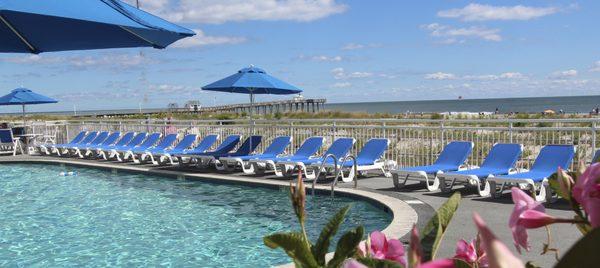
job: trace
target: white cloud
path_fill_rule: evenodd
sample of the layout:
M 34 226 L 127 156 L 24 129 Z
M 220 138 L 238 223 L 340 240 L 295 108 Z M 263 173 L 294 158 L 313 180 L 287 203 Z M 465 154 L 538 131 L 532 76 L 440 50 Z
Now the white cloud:
M 600 61 L 596 61 L 593 66 L 589 71 L 592 72 L 600 72 Z
M 443 38 L 442 43 L 449 44 L 460 42 L 464 42 L 465 40 L 459 38 L 470 38 L 481 39 L 486 41 L 490 41 L 497 42 L 503 40 L 499 33 L 501 31 L 498 29 L 492 29 L 482 26 L 471 26 L 467 28 L 456 28 L 449 26 L 443 25 L 436 23 L 432 23 L 427 25 L 422 25 L 421 28 L 429 31 L 431 36 L 439 38 Z
M 522 74 L 518 72 L 505 72 L 507 73 L 502 73 L 500 76 L 500 78 L 505 79 L 521 79 L 526 77 Z
M 343 60 L 343 57 L 339 56 L 329 56 L 323 55 L 309 56 L 301 55 L 297 57 L 302 60 L 308 60 L 320 62 L 339 62 Z
M 464 21 L 478 21 L 501 20 L 528 20 L 537 18 L 557 13 L 561 9 L 554 7 L 532 7 L 520 5 L 512 6 L 496 6 L 472 3 L 462 8 L 452 9 L 440 11 L 436 14 L 440 17 L 447 18 L 455 18 Z
M 430 80 L 449 80 L 456 79 L 456 77 L 455 75 L 450 73 L 437 72 L 435 73 L 426 74 L 424 78 Z
M 348 7 L 333 0 L 266 0 L 256 1 L 234 0 L 146 0 L 142 2 L 141 8 L 175 22 L 198 23 L 223 23 L 233 21 L 239 22 L 252 20 L 273 21 L 282 20 L 306 22 L 321 19 L 336 14 L 342 13 L 346 11 Z M 134 0 L 128 0 L 129 3 L 134 3 Z
M 551 79 L 565 79 L 574 77 L 578 75 L 578 71 L 574 69 L 570 69 L 570 70 L 559 71 L 553 72 L 550 76 Z
M 522 79 L 526 77 L 522 74 L 518 72 L 507 72 L 498 75 L 494 74 L 478 75 L 466 75 L 461 78 L 463 79 L 470 80 L 474 80 L 489 81 L 505 79 L 505 80 L 514 79 Z
M 375 74 L 368 72 L 353 72 L 349 73 L 344 70 L 343 68 L 339 67 L 335 68 L 330 71 L 333 75 L 335 80 L 336 78 L 337 80 L 344 79 L 366 78 L 372 77 Z
M 58 63 L 60 62 L 64 59 L 60 57 L 51 56 L 33 55 L 27 55 L 23 56 L 19 56 L 6 58 L 0 58 L 0 62 L 14 63 L 19 64 L 41 63 Z
M 378 44 L 372 44 L 374 43 L 368 44 L 350 43 L 349 43 L 340 48 L 343 50 L 357 50 L 361 49 L 370 48 L 380 47 L 382 45 Z
M 96 66 L 123 67 L 135 66 L 157 62 L 157 60 L 138 54 L 118 54 L 109 53 L 96 56 L 85 56 L 81 55 L 65 57 L 61 57 L 41 55 L 32 55 L 15 57 L 0 59 L 0 62 L 5 62 L 19 64 L 43 64 L 62 65 L 80 68 Z
M 188 48 L 208 46 L 213 45 L 236 44 L 242 43 L 247 41 L 247 39 L 243 37 L 219 36 L 210 36 L 205 34 L 202 30 L 198 29 L 194 29 L 194 32 L 197 32 L 195 36 L 189 38 L 185 38 L 177 42 L 172 45 L 173 48 Z
M 338 82 L 334 84 L 330 87 L 335 88 L 347 88 L 352 86 L 353 85 L 349 82 Z

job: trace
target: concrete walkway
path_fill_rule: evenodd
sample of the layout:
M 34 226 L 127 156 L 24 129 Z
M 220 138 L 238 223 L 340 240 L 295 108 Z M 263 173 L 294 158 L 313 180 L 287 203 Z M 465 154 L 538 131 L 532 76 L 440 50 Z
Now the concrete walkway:
M 513 205 L 509 194 L 499 199 L 479 198 L 474 191 L 468 191 L 466 189 L 461 191 L 463 199 L 443 240 L 437 258 L 453 257 L 456 243 L 459 239 L 472 240 L 477 234 L 472 218 L 473 211 L 479 213 L 500 239 L 516 254 L 512 241 L 512 237 L 507 224 Z M 407 204 L 418 213 L 417 227 L 422 228 L 434 211 L 446 201 L 449 195 L 438 192 L 429 192 L 414 185 L 409 185 L 401 191 L 395 190 L 391 178 L 379 177 L 359 179 L 359 189 L 397 198 Z M 541 256 L 542 244 L 547 241 L 545 229 L 529 230 L 530 242 L 532 246 L 531 253 L 524 252 L 521 258 L 525 261 L 533 261 L 541 267 L 552 267 L 555 261 L 552 254 Z M 64 158 L 27 156 L 0 157 L 0 162 L 12 161 L 45 160 L 52 159 L 64 161 L 93 164 L 124 166 L 133 170 L 146 170 L 150 168 L 154 170 L 177 170 L 172 168 L 158 168 L 147 165 L 139 165 L 118 163 L 102 161 Z M 582 236 L 575 226 L 562 224 L 551 227 L 553 244 L 561 253 L 565 253 L 568 248 Z M 208 173 L 203 172 L 198 174 L 216 178 L 238 178 L 244 181 L 254 180 L 259 181 L 271 181 L 278 184 L 287 183 L 287 179 L 276 178 L 272 176 L 260 177 L 245 176 L 240 173 L 219 173 L 215 171 Z M 572 217 L 572 213 L 565 202 L 558 202 L 547 207 L 547 213 L 559 217 Z M 406 243 L 408 242 L 408 234 L 400 238 Z M 347 188 L 353 187 L 349 184 L 340 184 L 340 187 Z M 411 210 L 406 217 L 415 218 Z M 188 174 L 192 171 L 187 169 L 184 173 Z

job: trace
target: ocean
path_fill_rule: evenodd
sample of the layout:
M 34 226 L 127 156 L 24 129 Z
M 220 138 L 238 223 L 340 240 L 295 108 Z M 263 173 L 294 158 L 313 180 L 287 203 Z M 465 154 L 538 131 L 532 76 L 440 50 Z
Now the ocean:
M 459 112 L 477 113 L 482 112 L 494 112 L 497 108 L 500 113 L 508 113 L 512 112 L 527 113 L 540 113 L 546 110 L 552 110 L 559 113 L 560 109 L 566 113 L 588 113 L 593 109 L 600 107 L 600 95 L 593 96 L 544 97 L 524 98 L 471 99 L 412 101 L 372 102 L 350 103 L 330 103 L 325 105 L 325 109 L 349 112 L 388 113 L 396 114 L 409 112 L 414 113 L 430 113 Z

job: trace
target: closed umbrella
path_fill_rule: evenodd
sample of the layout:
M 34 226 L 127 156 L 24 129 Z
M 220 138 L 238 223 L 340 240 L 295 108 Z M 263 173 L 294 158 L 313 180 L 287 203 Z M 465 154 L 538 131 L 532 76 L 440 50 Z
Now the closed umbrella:
M 25 88 L 18 88 L 13 90 L 8 94 L 4 96 L 0 97 L 0 105 L 22 105 L 22 111 L 23 121 L 25 124 L 25 106 L 27 105 L 40 104 L 57 103 L 58 101 L 54 99 L 41 95 L 30 90 Z
M 145 12 L 118 0 L 0 0 L 0 52 L 11 53 L 35 53 L 59 51 L 113 48 L 144 47 L 165 48 L 177 40 L 194 35 L 193 31 L 177 25 Z
M 303 91 L 296 87 L 267 74 L 264 70 L 253 66 L 239 70 L 237 73 L 202 87 L 203 90 L 236 93 L 249 94 L 251 107 L 250 110 L 251 132 L 254 133 L 254 128 L 252 123 L 253 107 L 256 94 L 268 94 L 285 95 L 301 93 Z

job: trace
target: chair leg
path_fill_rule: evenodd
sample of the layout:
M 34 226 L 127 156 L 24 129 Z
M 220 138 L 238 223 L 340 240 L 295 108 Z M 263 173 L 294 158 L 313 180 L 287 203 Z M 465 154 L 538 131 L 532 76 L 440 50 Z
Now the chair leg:
M 409 175 L 406 175 L 403 180 L 400 180 L 398 173 L 394 172 L 393 174 L 392 172 L 392 177 L 395 189 L 399 190 L 403 188 L 404 188 L 405 184 L 408 179 Z
M 429 177 L 426 174 L 426 186 L 428 190 L 429 191 L 431 192 L 439 190 L 440 186 L 440 181 L 439 179 L 436 174 L 435 177 L 431 180 L 433 180 L 433 183 L 430 183 Z

